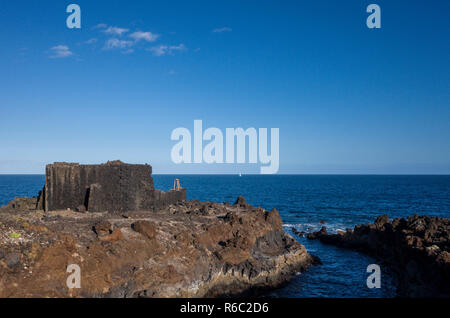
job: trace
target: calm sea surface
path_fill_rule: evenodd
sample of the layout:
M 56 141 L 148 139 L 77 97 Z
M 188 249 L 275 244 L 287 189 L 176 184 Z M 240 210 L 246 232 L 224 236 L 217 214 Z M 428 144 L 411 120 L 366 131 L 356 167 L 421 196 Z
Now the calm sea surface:
M 341 230 L 361 223 L 372 222 L 379 214 L 388 214 L 391 218 L 408 216 L 414 214 L 446 217 L 450 217 L 450 176 L 376 176 L 308 175 L 243 175 L 242 177 L 229 175 L 154 175 L 155 187 L 164 190 L 170 189 L 176 176 L 180 179 L 181 185 L 187 188 L 188 198 L 204 201 L 229 202 L 234 203 L 237 196 L 242 195 L 246 198 L 248 203 L 268 209 L 277 208 L 280 212 L 286 231 L 291 233 L 292 227 L 309 232 L 321 229 L 320 220 L 325 220 L 327 228 L 332 231 Z M 382 289 L 367 289 L 366 284 L 366 269 L 369 264 L 376 263 L 374 259 L 356 252 L 340 249 L 294 236 L 307 247 L 309 252 L 320 257 L 324 265 L 314 267 L 296 277 L 284 287 L 274 291 L 269 295 L 275 297 L 395 297 L 395 279 L 388 269 L 382 266 Z M 41 175 L 0 175 L 0 205 L 6 204 L 16 196 L 35 196 L 43 186 L 45 177 Z

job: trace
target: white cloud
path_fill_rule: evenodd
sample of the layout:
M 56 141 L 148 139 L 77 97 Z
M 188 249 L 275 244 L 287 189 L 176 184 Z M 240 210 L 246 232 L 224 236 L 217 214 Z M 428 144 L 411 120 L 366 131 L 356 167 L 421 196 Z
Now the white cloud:
M 111 26 L 102 31 L 105 32 L 103 33 L 109 34 L 121 36 L 123 34 L 128 32 L 130 30 L 125 28 L 113 27 Z
M 104 48 L 105 49 L 109 50 L 110 49 L 122 49 L 130 47 L 134 44 L 132 41 L 122 40 L 120 40 L 116 38 L 111 38 L 106 41 Z
M 169 46 L 169 53 L 171 53 L 173 51 L 182 51 L 186 50 L 186 48 L 184 44 L 180 44 L 177 46 Z
M 151 32 L 144 32 L 138 31 L 128 35 L 132 38 L 137 41 L 144 40 L 148 42 L 152 42 L 156 41 L 159 37 L 159 35 L 158 34 L 154 34 Z
M 86 44 L 93 44 L 97 42 L 98 40 L 96 38 L 92 38 L 84 42 Z
M 52 47 L 50 50 L 52 55 L 49 56 L 52 58 L 64 58 L 73 55 L 68 46 L 64 45 L 59 45 Z
M 149 49 L 153 54 L 153 55 L 157 56 L 161 56 L 166 54 L 168 50 L 168 46 L 166 45 L 158 45 L 160 46 L 156 46 Z
M 97 25 L 92 28 L 94 29 L 105 28 L 108 26 L 106 24 L 102 23 L 98 24 Z
M 173 51 L 181 51 L 186 50 L 186 48 L 184 44 L 180 44 L 176 46 L 172 45 L 172 46 L 165 45 L 161 45 L 153 47 L 148 49 L 150 51 L 156 56 L 162 56 L 167 54 L 171 55 L 175 52 Z
M 216 33 L 231 32 L 232 30 L 231 28 L 227 27 L 221 27 L 223 28 L 218 28 L 213 30 L 213 31 L 211 32 Z

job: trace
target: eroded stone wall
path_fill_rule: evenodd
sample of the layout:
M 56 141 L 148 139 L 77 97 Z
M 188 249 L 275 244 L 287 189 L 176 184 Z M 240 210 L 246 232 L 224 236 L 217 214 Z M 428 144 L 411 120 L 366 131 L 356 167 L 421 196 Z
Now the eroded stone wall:
M 153 180 L 151 176 L 152 170 L 151 165 L 126 164 L 119 161 L 115 161 L 99 165 L 81 165 L 77 163 L 55 163 L 46 166 L 46 183 L 39 200 L 38 206 L 48 211 L 67 209 L 78 209 L 84 206 L 88 211 L 97 212 L 112 212 L 146 210 L 151 210 L 156 207 L 160 207 L 186 199 L 186 192 L 184 188 L 178 191 L 173 190 L 166 192 L 154 189 Z

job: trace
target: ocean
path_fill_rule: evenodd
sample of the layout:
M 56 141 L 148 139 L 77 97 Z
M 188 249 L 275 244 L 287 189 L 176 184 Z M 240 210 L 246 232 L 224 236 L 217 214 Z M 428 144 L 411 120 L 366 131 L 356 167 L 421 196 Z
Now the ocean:
M 233 203 L 239 195 L 244 196 L 250 204 L 270 210 L 274 208 L 278 209 L 283 220 L 285 231 L 292 233 L 292 228 L 308 232 L 320 230 L 322 219 L 330 232 L 351 228 L 357 224 L 372 222 L 381 214 L 386 214 L 391 218 L 409 216 L 413 214 L 446 217 L 450 217 L 450 176 L 350 175 L 241 175 L 154 175 L 155 187 L 166 191 L 172 187 L 174 178 L 179 178 L 182 186 L 186 188 L 188 200 L 227 202 Z M 270 292 L 267 296 L 274 297 L 395 297 L 395 275 L 381 263 L 381 289 L 369 289 L 365 283 L 369 274 L 366 270 L 369 264 L 378 263 L 375 259 L 360 253 L 330 246 L 293 235 L 297 239 L 304 244 L 310 253 L 319 257 L 323 263 L 295 276 L 290 282 L 280 288 Z M 0 205 L 6 204 L 16 196 L 35 196 L 42 187 L 46 178 L 42 175 L 0 175 Z

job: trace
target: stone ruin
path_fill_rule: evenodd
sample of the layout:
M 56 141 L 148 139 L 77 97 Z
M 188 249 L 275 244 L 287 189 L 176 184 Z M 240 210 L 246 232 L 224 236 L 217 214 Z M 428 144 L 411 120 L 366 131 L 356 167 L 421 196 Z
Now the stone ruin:
M 95 165 L 82 165 L 78 163 L 70 163 L 58 162 L 46 166 L 46 175 L 45 186 L 39 194 L 36 209 L 47 211 L 64 210 L 68 209 L 80 211 L 100 212 L 151 211 L 177 202 L 186 200 L 186 189 L 178 187 L 168 191 L 162 191 L 154 188 L 151 165 L 145 164 L 126 164 L 119 161 L 109 161 L 105 164 Z

